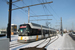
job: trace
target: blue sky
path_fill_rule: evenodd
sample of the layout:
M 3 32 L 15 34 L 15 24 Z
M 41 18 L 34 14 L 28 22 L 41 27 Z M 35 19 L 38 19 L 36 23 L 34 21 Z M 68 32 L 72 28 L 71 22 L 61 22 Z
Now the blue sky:
M 32 17 L 34 18 L 30 17 L 30 20 L 43 19 L 53 19 L 51 20 L 47 20 L 49 21 L 47 22 L 51 22 L 51 27 L 58 28 L 60 27 L 58 26 L 59 27 L 55 27 L 55 25 L 60 25 L 60 17 L 62 17 L 63 22 L 62 20 L 63 24 L 63 29 L 67 28 L 68 29 L 73 29 L 71 28 L 75 29 L 72 27 L 72 22 L 74 27 L 75 23 L 74 20 L 75 22 L 75 0 L 24 0 L 22 1 L 18 1 L 20 2 L 12 3 L 20 7 L 29 5 L 36 4 L 43 2 L 47 2 L 46 1 L 48 2 L 53 1 L 53 3 L 49 4 L 45 4 L 46 8 L 45 9 L 44 5 L 41 5 L 30 7 L 30 16 L 39 15 L 51 15 L 51 14 L 54 16 L 50 16 L 36 17 Z M 17 24 L 19 27 L 19 25 L 25 23 L 23 22 L 28 23 L 28 8 L 24 8 L 22 11 L 22 9 L 14 10 L 12 12 L 12 24 Z M 8 13 L 9 5 L 5 2 L 10 0 L 8 0 L 0 0 L 0 30 L 2 28 L 6 28 L 8 23 Z M 37 23 L 43 25 L 47 25 L 45 24 L 47 21 L 30 21 L 30 22 Z M 17 7 L 13 5 L 12 8 L 12 9 L 17 8 Z M 12 0 L 15 1 L 17 0 Z

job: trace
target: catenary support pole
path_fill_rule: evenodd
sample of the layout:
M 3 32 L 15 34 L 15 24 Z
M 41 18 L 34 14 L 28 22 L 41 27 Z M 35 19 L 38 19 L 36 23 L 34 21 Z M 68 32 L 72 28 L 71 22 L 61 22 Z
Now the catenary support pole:
M 63 32 L 62 27 L 62 16 L 61 19 L 61 26 L 60 30 L 61 32 L 61 36 L 63 36 L 63 34 L 62 30 Z
M 12 4 L 12 0 L 9 0 L 9 14 L 8 21 L 7 32 L 7 39 L 8 37 L 10 42 L 11 40 L 11 16 Z
M 30 8 L 28 6 L 28 24 L 30 21 Z

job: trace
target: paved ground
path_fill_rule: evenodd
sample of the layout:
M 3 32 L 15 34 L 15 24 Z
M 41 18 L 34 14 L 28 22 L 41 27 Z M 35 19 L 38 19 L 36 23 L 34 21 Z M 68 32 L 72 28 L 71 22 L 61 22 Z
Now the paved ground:
M 71 50 L 75 50 L 75 43 L 74 38 L 73 40 L 71 36 L 68 35 L 70 34 L 66 34 L 65 39 L 64 37 L 64 42 L 62 46 L 63 49 Z
M 75 50 L 75 40 L 72 39 L 70 35 L 69 37 L 69 33 L 67 33 L 62 36 L 59 35 L 59 39 L 54 42 L 55 43 L 50 44 L 47 48 L 47 50 Z

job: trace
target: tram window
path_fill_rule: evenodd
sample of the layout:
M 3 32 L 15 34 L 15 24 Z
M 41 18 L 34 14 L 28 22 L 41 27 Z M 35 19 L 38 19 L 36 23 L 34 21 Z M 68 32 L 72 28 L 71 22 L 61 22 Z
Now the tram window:
M 44 33 L 46 33 L 46 30 L 44 30 Z
M 41 35 L 41 30 L 36 29 L 32 29 L 30 35 Z
M 50 31 L 50 34 L 52 34 L 52 31 Z
M 1 31 L 1 33 L 6 33 L 6 31 Z
M 41 30 L 37 30 L 37 34 L 40 35 L 41 35 Z
M 19 31 L 21 32 L 23 32 L 27 29 L 25 28 L 20 28 Z
M 49 30 L 47 30 L 47 35 L 49 32 Z
M 26 31 L 29 33 L 31 31 L 32 31 L 29 25 L 27 25 Z
M 35 30 L 33 28 L 32 31 L 31 35 L 35 35 Z
M 29 29 L 30 28 L 26 28 L 27 32 Z
M 48 34 L 48 30 L 46 30 L 46 34 Z
M 37 30 L 37 34 L 39 34 L 40 30 Z
M 14 29 L 14 31 L 17 31 L 17 29 Z
M 28 32 L 29 28 L 29 27 L 28 24 L 26 29 Z
M 35 28 L 33 32 L 35 36 L 36 35 L 37 35 L 36 29 Z
M 39 35 L 40 34 L 38 30 L 39 29 L 32 29 L 32 31 L 31 35 Z M 37 32 L 38 32 L 38 33 L 37 34 Z

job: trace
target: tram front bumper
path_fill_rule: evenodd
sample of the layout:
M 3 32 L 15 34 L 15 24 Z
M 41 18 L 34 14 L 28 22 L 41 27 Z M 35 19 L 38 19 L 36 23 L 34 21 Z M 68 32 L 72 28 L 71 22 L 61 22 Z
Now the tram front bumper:
M 16 40 L 19 42 L 24 42 L 27 43 L 25 42 L 30 42 L 30 40 Z

